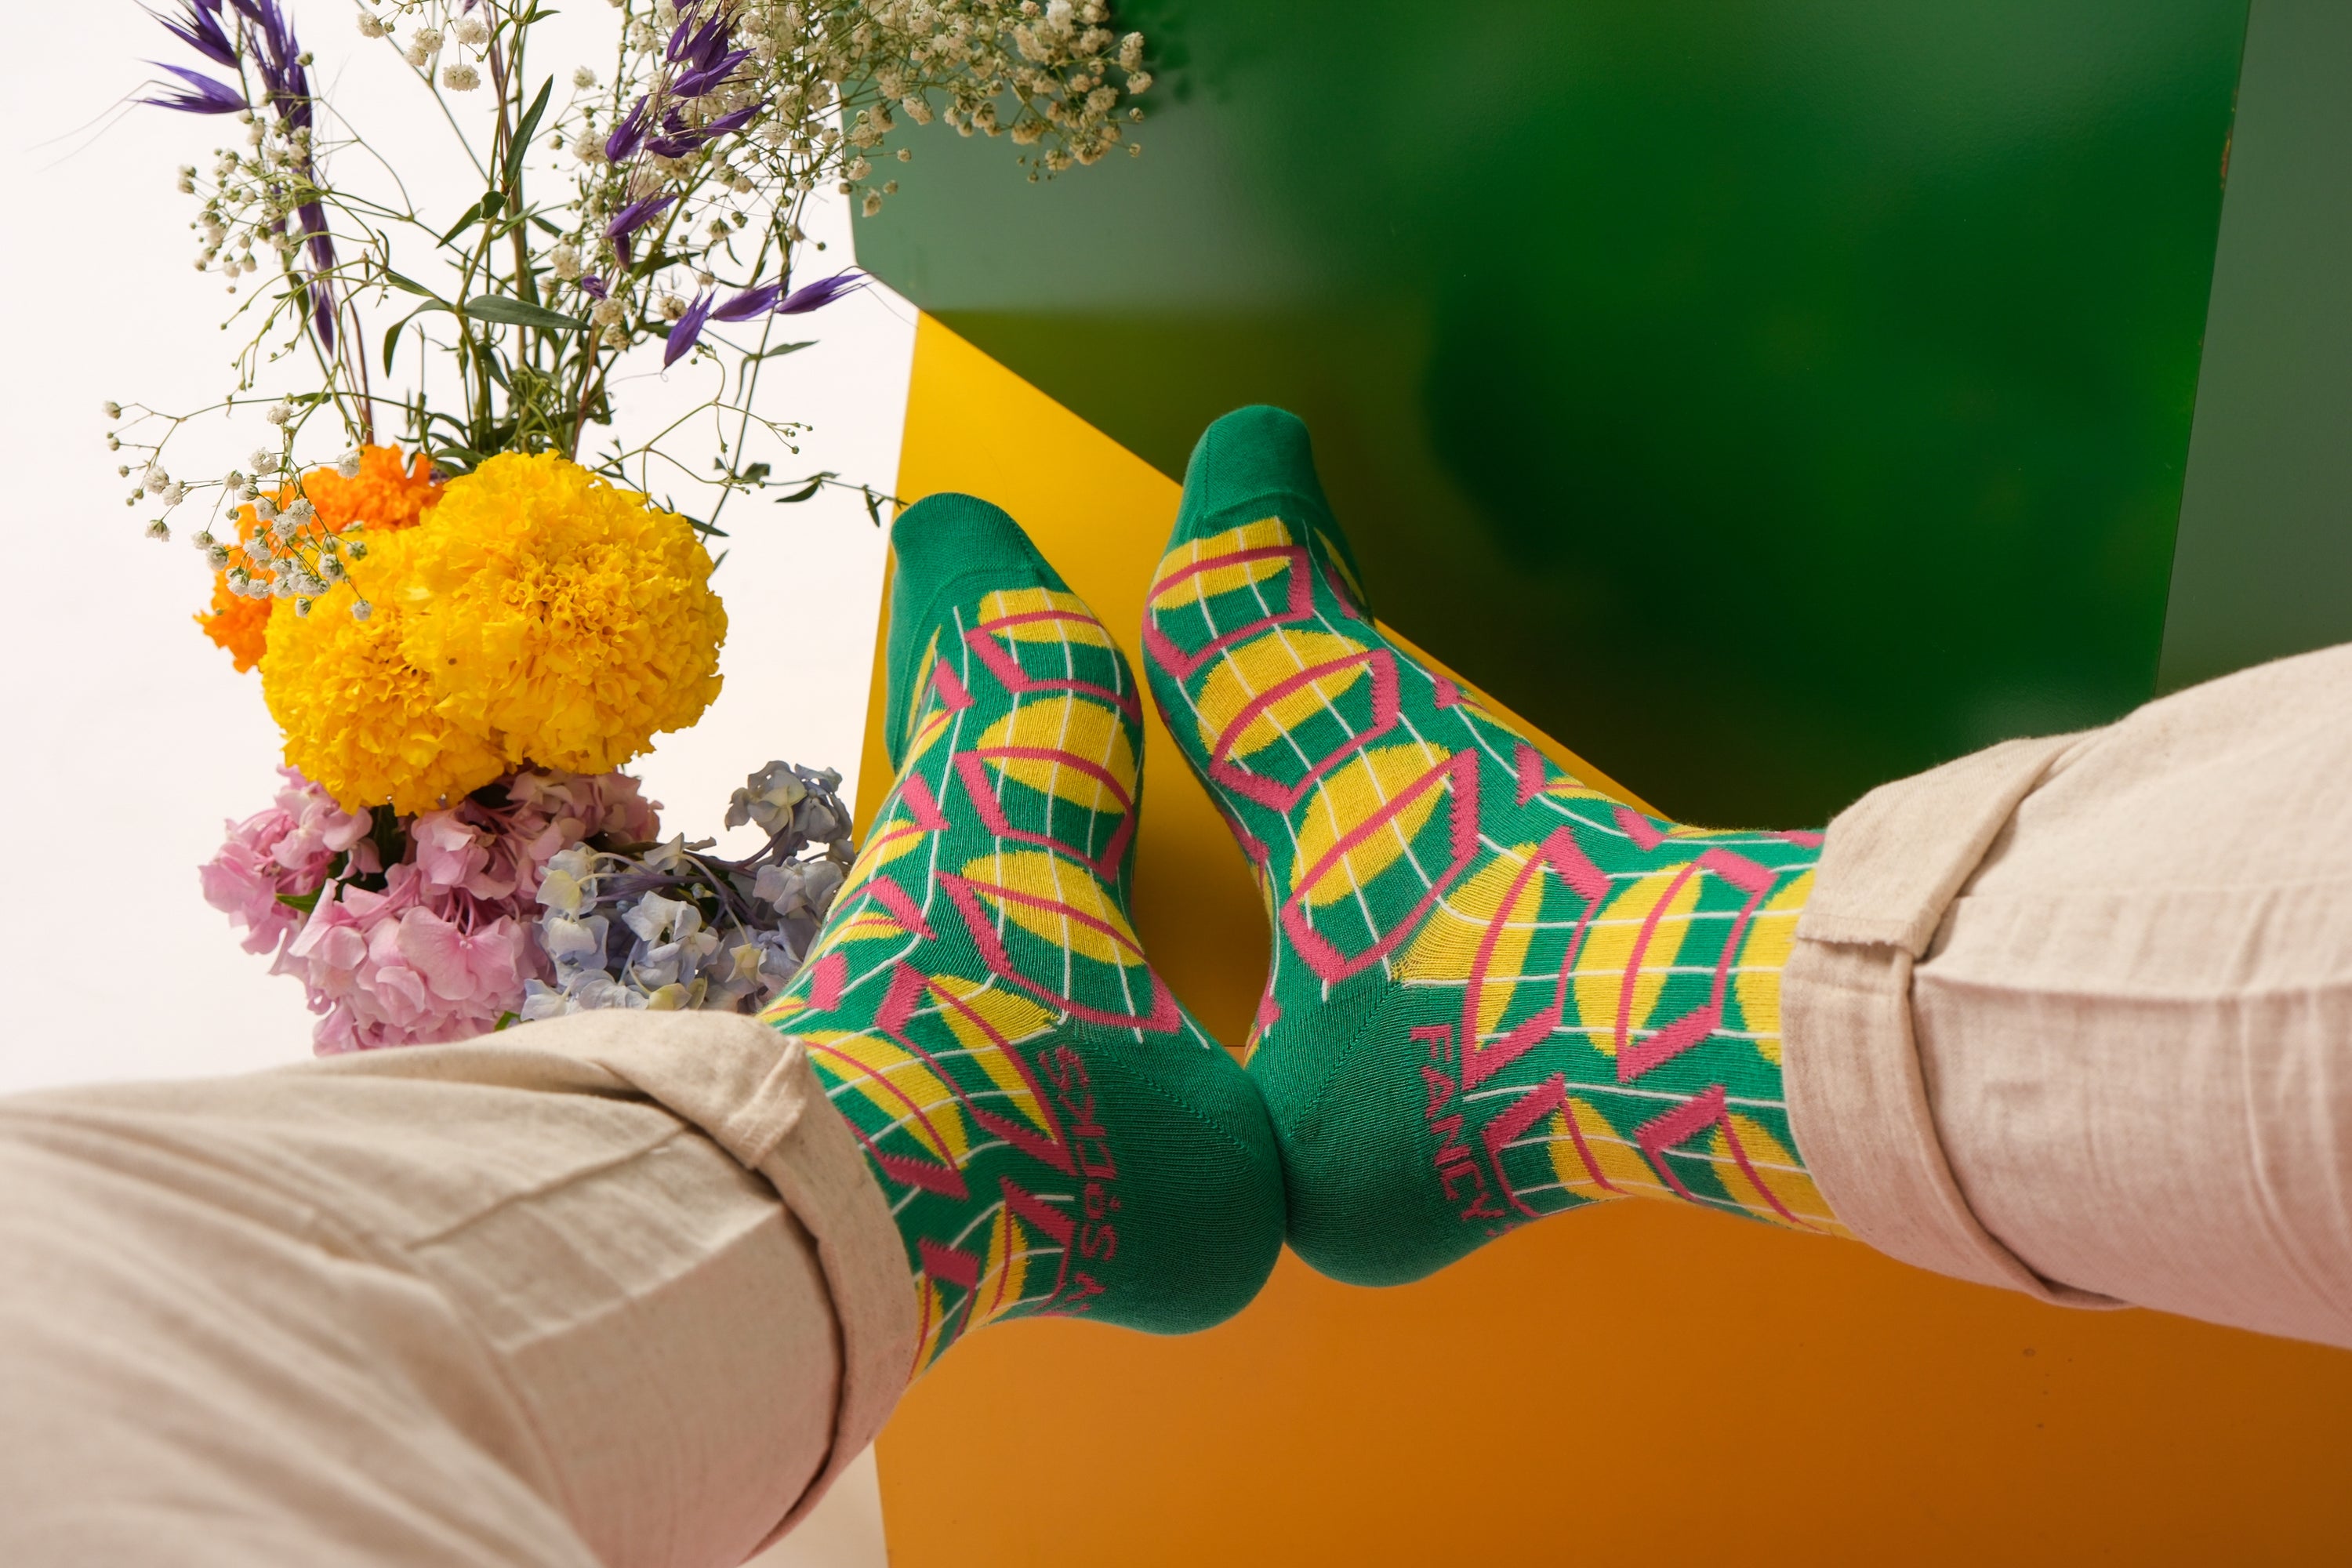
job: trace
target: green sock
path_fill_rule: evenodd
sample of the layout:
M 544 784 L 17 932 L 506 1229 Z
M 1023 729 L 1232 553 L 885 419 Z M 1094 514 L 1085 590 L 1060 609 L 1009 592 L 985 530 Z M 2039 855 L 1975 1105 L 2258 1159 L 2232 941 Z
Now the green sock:
M 1290 1193 L 1290 1243 L 1318 1270 L 1360 1284 L 1400 1283 L 1430 1273 L 1521 1224 L 1597 1200 L 1633 1194 L 1667 1197 L 1812 1230 L 1840 1229 L 1802 1167 L 1782 1101 L 1778 980 L 1822 838 L 1815 833 L 1709 833 L 1644 816 L 1579 784 L 1458 687 L 1416 663 L 1375 627 L 1350 557 L 1317 480 L 1305 427 L 1290 415 L 1260 406 L 1218 420 L 1194 449 L 1173 539 L 1153 582 L 1143 635 L 1154 699 L 1254 865 L 1274 931 L 1274 958 L 1247 1063 L 1271 1110 Z
M 895 781 L 802 973 L 763 1016 L 803 1039 L 831 1100 L 860 1137 L 901 1228 L 923 1319 L 916 1373 L 964 1331 L 1003 1317 L 1075 1313 L 1163 1333 L 1202 1329 L 1235 1312 L 1257 1292 L 1278 1253 L 1285 1218 L 1279 1163 L 1259 1094 L 1222 1047 L 1192 1020 L 1144 960 L 1127 913 L 1142 740 L 1139 689 L 1110 637 L 1003 512 L 966 496 L 927 499 L 897 520 L 886 723 Z

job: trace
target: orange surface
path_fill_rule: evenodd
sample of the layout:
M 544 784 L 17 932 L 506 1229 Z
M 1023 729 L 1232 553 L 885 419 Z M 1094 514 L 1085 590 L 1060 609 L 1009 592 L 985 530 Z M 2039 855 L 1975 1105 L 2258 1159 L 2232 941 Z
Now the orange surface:
M 879 1444 L 886 1521 L 894 1568 L 1156 1564 L 1641 1561 L 1654 1563 L 2337 1563 L 2352 1560 L 2352 1355 L 2140 1312 L 2073 1313 L 1916 1271 L 1848 1243 L 1807 1238 L 1666 1204 L 1630 1201 L 1528 1228 L 1421 1285 L 1376 1292 L 1326 1281 L 1286 1257 L 1259 1303 L 1216 1331 L 1172 1341 L 1069 1321 L 994 1326 L 961 1343 L 910 1393 Z M 1011 510 L 1134 656 L 1143 586 L 1177 509 L 1175 485 L 928 318 L 919 337 L 898 493 L 967 489 Z M 1238 1041 L 1264 979 L 1265 921 L 1238 852 L 1153 718 L 1139 853 L 1137 926 L 1169 982 L 1213 1031 Z M 877 691 L 862 778 L 862 811 L 887 787 Z

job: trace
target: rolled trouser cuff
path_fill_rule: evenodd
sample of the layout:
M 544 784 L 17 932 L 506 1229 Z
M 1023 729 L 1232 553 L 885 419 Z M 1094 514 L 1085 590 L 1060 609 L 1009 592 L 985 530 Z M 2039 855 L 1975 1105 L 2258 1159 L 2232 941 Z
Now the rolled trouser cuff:
M 530 1043 L 592 1061 L 698 1128 L 741 1163 L 768 1178 L 794 1218 L 815 1242 L 841 1336 L 841 1389 L 829 1458 L 805 1493 L 768 1538 L 771 1542 L 798 1523 L 877 1436 L 906 1389 L 919 1335 L 919 1317 L 904 1245 L 878 1182 L 849 1126 L 830 1105 L 799 1040 L 742 1016 L 700 1012 L 665 1014 L 617 1010 L 577 1015 L 530 1026 Z
M 2040 1277 L 1979 1222 L 1954 1175 L 1930 1103 L 1912 1021 L 1912 973 L 1948 910 L 2023 799 L 2078 736 L 2013 741 L 1871 792 L 1832 822 L 1782 982 L 1785 1086 L 1791 1128 L 1806 1166 L 1838 1220 L 1875 1248 L 1921 1268 L 2069 1306 L 2108 1309 L 2124 1303 Z

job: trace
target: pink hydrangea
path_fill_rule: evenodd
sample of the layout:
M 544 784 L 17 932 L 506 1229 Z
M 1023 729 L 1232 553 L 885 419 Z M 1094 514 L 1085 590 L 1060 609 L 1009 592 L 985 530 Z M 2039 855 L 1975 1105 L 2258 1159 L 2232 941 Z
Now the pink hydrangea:
M 306 898 L 320 889 L 339 858 L 361 846 L 364 870 L 375 869 L 368 815 L 345 813 L 323 792 L 291 767 L 278 770 L 287 782 L 272 807 L 240 822 L 226 823 L 226 838 L 219 854 L 198 869 L 205 900 L 247 931 L 242 944 L 251 953 L 275 951 L 301 921 L 301 910 L 283 900 Z
M 403 820 L 405 857 L 389 868 L 379 866 L 369 816 L 345 814 L 292 769 L 273 809 L 230 826 L 222 852 L 201 869 L 206 899 L 246 928 L 248 952 L 278 951 L 273 972 L 301 979 L 315 1014 L 314 1047 L 320 1054 L 462 1039 L 491 1030 L 522 1007 L 527 982 L 552 973 L 533 931 L 541 881 L 550 859 L 592 837 L 641 844 L 658 835 L 658 805 L 642 798 L 637 781 L 617 773 L 594 776 L 521 772 L 454 806 Z M 307 916 L 281 898 L 319 894 Z

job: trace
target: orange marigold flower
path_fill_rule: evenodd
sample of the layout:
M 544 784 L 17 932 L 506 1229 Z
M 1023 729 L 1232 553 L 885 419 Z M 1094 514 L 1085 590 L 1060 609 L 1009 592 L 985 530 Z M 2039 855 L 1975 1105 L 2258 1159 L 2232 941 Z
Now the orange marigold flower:
M 317 510 L 319 520 L 338 533 L 356 521 L 379 533 L 413 525 L 438 499 L 443 486 L 432 478 L 431 461 L 420 452 L 411 460 L 393 447 L 362 447 L 358 476 L 346 479 L 333 468 L 316 468 L 303 477 L 303 493 Z
M 231 654 L 237 673 L 253 670 L 266 647 L 266 634 L 275 600 L 268 598 L 255 599 L 236 593 L 228 586 L 225 574 L 216 574 L 210 611 L 193 617 L 212 641 Z
M 371 446 L 362 448 L 358 474 L 347 479 L 332 466 L 313 469 L 302 477 L 300 491 L 315 510 L 315 516 L 289 542 L 315 554 L 318 542 L 358 524 L 368 533 L 381 535 L 413 526 L 439 500 L 443 485 L 433 477 L 431 460 L 421 453 L 411 458 L 394 447 Z M 235 517 L 237 543 L 229 547 L 227 563 L 215 576 L 211 611 L 195 618 L 210 638 L 231 654 L 238 673 L 252 669 L 260 657 L 274 600 L 239 595 L 227 586 L 226 571 L 241 568 L 262 581 L 273 574 L 270 564 L 249 554 L 244 547 L 259 523 L 253 506 L 239 507 Z M 290 484 L 271 494 L 273 503 L 282 508 L 297 499 Z

